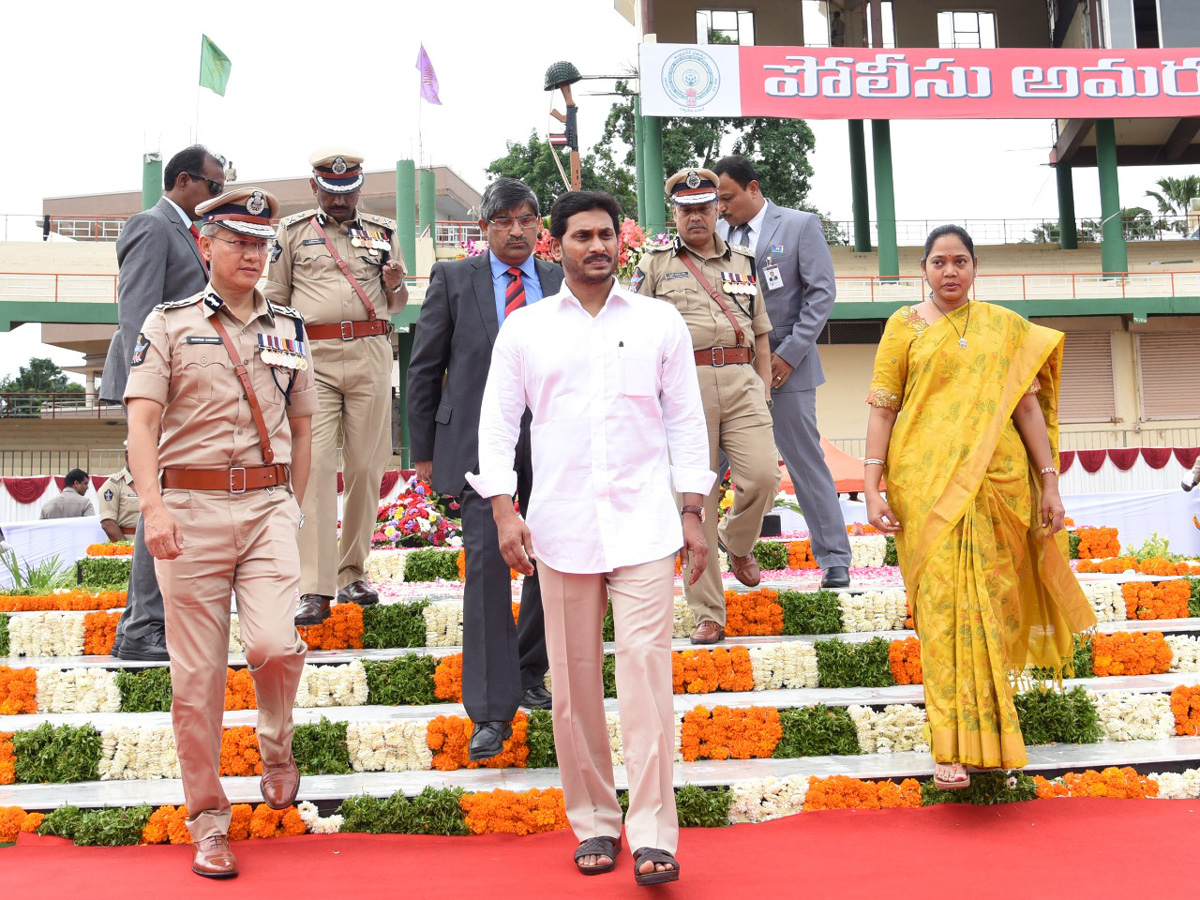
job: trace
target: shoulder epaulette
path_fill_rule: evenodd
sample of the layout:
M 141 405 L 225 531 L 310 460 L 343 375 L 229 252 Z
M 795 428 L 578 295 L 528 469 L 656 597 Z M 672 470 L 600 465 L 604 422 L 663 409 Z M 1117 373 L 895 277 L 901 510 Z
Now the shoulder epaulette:
M 645 252 L 659 252 L 667 250 L 674 250 L 678 248 L 674 240 L 665 243 L 649 244 L 645 245 Z
M 303 321 L 302 315 L 299 311 L 292 307 L 275 303 L 268 300 L 268 307 L 274 314 L 279 314 Z
M 749 248 L 744 246 L 727 244 L 731 251 L 742 255 L 750 257 L 753 259 L 756 255 Z
M 202 292 L 195 295 L 174 301 L 165 302 L 156 306 L 155 309 L 163 310 L 181 308 L 191 306 L 196 304 L 205 298 L 205 294 Z
M 308 220 L 319 213 L 320 209 L 314 208 L 290 215 L 280 220 L 279 225 L 280 228 L 285 228 L 297 223 Z
M 387 228 L 392 231 L 397 231 L 397 226 L 396 221 L 392 218 L 366 213 L 359 213 L 359 218 L 364 221 L 370 222 Z

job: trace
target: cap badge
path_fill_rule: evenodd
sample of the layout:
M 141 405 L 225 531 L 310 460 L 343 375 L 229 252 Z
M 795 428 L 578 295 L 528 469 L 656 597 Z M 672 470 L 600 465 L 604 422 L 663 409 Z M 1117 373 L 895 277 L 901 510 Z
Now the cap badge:
M 689 189 L 697 189 L 701 184 L 701 178 L 694 170 L 690 171 L 686 179 L 686 184 Z
M 337 175 L 343 175 L 348 171 L 348 166 L 343 157 L 339 156 L 334 159 L 331 168 L 332 172 Z
M 265 198 L 261 191 L 255 190 L 248 198 L 245 205 L 246 211 L 251 215 L 257 216 L 262 214 L 267 206 Z

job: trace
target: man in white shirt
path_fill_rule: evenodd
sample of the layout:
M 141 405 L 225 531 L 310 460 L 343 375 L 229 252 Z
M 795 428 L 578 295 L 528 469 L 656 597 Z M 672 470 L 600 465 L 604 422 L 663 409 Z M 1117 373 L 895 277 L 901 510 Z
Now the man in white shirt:
M 517 571 L 532 575 L 535 558 L 541 585 L 551 677 L 555 688 L 554 731 L 567 814 L 579 843 L 574 862 L 585 876 L 612 871 L 620 848 L 621 813 L 614 784 L 602 690 L 602 620 L 611 597 L 617 648 L 616 682 L 630 793 L 626 826 L 639 885 L 678 880 L 678 825 L 673 786 L 674 726 L 670 644 L 673 622 L 674 559 L 678 551 L 691 556 L 693 582 L 706 567 L 708 551 L 701 525 L 701 505 L 716 476 L 708 467 L 707 433 L 689 333 L 675 307 L 626 292 L 613 278 L 617 260 L 620 207 L 608 193 L 570 191 L 558 198 L 551 212 L 552 248 L 561 257 L 566 278 L 561 293 L 513 313 L 497 338 L 483 400 L 479 433 L 479 474 L 466 476 L 480 496 L 491 498 L 503 558 Z M 527 526 L 513 509 L 514 452 L 526 406 L 532 412 L 532 459 L 537 474 Z M 682 514 L 677 513 L 672 488 L 684 495 Z

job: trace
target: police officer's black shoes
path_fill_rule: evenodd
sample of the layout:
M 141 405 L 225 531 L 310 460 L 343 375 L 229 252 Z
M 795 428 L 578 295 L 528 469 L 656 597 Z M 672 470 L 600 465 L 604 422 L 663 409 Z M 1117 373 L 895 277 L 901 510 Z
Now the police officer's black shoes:
M 370 588 L 366 581 L 357 580 L 350 583 L 338 591 L 337 597 L 338 603 L 352 602 L 364 607 L 377 604 L 379 599 L 377 592 Z
M 510 723 L 501 721 L 476 722 L 469 744 L 469 759 L 475 761 L 492 758 L 500 754 L 503 750 L 503 741 L 512 736 L 512 728 Z
M 158 629 L 136 637 L 125 634 L 119 648 L 119 658 L 123 660 L 138 661 L 169 662 L 169 658 L 165 640 L 165 630 Z
M 850 579 L 847 566 L 829 566 L 824 572 L 821 584 L 821 588 L 843 588 L 850 586 Z
M 533 710 L 548 710 L 552 709 L 552 694 L 542 685 L 535 685 L 524 690 L 522 700 L 520 706 Z
M 311 593 L 301 595 L 294 623 L 298 626 L 318 625 L 330 616 L 330 604 L 333 598 L 327 595 Z

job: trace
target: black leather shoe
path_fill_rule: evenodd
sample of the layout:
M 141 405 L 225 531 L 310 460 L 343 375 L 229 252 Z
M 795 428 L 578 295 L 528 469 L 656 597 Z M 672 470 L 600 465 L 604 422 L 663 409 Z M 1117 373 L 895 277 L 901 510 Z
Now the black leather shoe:
M 847 566 L 829 566 L 824 572 L 821 584 L 821 588 L 843 588 L 850 586 L 850 579 Z
M 158 629 L 138 637 L 126 634 L 123 638 L 120 648 L 120 659 L 132 661 L 146 661 L 165 662 L 169 661 L 165 638 L 165 630 Z
M 114 659 L 120 659 L 120 650 L 123 643 L 123 636 L 117 635 L 115 638 L 110 654 Z
M 511 737 L 512 733 L 511 723 L 499 721 L 489 721 L 476 724 L 469 744 L 469 759 L 473 761 L 488 759 L 499 755 L 503 750 L 503 741 Z
M 310 593 L 301 595 L 294 622 L 298 626 L 318 625 L 330 616 L 330 604 L 333 598 L 325 595 Z
M 339 590 L 337 594 L 338 603 L 352 602 L 364 607 L 377 604 L 379 599 L 378 593 L 369 587 L 365 581 L 356 580 Z
M 536 685 L 524 690 L 520 706 L 533 710 L 548 710 L 552 709 L 552 694 L 542 685 Z

